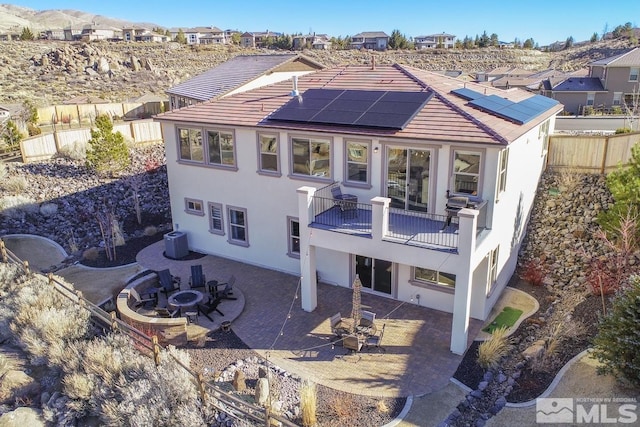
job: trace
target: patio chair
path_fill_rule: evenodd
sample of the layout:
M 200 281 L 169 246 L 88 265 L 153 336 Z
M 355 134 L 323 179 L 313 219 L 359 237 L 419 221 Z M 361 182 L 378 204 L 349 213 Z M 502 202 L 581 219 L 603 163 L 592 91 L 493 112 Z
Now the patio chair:
M 353 352 L 358 352 L 362 349 L 363 343 L 357 335 L 351 334 L 343 337 L 343 347 L 350 350 L 353 354 Z
M 157 303 L 156 298 L 145 298 L 143 299 L 135 288 L 129 288 L 129 295 L 132 299 L 132 307 L 135 309 L 142 309 L 140 308 L 148 309 L 153 307 Z
M 370 327 L 374 325 L 375 318 L 376 314 L 374 312 L 368 311 L 364 311 L 364 309 L 361 313 L 361 317 L 360 319 L 359 326 L 368 327 Z
M 365 342 L 365 347 L 367 351 L 371 348 L 379 349 L 383 351 L 387 351 L 381 346 L 381 344 L 383 337 L 386 324 L 383 324 L 379 334 L 376 334 L 368 336 Z
M 161 289 L 160 291 L 168 297 L 171 292 L 180 290 L 181 279 L 179 277 L 171 275 L 169 268 L 157 272 Z
M 331 192 L 334 200 L 334 205 L 339 207 L 342 216 L 348 216 L 357 217 L 358 211 L 357 205 L 358 201 L 357 196 L 350 194 L 343 194 L 339 185 L 338 185 L 331 188 Z
M 214 312 L 218 312 L 221 316 L 225 315 L 217 308 L 223 298 L 211 298 L 205 303 L 197 305 L 197 312 L 203 315 L 213 323 L 213 319 L 208 315 Z
M 224 288 L 220 291 L 219 292 L 219 298 L 223 299 L 232 300 L 237 300 L 237 298 L 236 297 L 232 297 L 233 293 L 233 287 L 235 283 L 236 279 L 234 275 L 232 275 L 228 280 L 227 282 L 218 283 L 217 286 L 220 287 L 224 285 Z
M 176 317 L 179 313 L 181 309 L 176 309 L 172 311 L 171 311 L 167 308 L 160 307 L 156 307 L 155 309 L 157 317 L 166 318 L 172 318 Z
M 191 266 L 191 275 L 189 279 L 189 285 L 190 289 L 202 288 L 206 288 L 206 279 L 202 269 L 202 265 L 199 264 Z
M 343 326 L 342 325 L 342 317 L 340 312 L 338 312 L 330 318 L 331 332 L 339 338 L 341 338 L 341 337 L 349 332 L 347 328 Z

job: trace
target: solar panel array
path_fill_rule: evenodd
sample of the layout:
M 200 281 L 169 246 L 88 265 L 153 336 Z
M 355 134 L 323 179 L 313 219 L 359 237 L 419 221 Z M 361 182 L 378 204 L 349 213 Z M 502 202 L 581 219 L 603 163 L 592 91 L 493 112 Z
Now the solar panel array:
M 402 130 L 424 106 L 434 94 L 430 91 L 420 92 L 380 91 L 358 90 L 323 89 L 308 89 L 299 96 L 293 98 L 269 116 L 267 120 L 304 123 L 326 124 L 393 129 Z
M 468 101 L 468 104 L 478 109 L 512 121 L 519 124 L 525 124 L 544 112 L 558 104 L 558 101 L 541 95 L 536 95 L 516 103 L 496 95 L 485 95 L 475 91 L 465 88 L 453 90 L 450 92 Z

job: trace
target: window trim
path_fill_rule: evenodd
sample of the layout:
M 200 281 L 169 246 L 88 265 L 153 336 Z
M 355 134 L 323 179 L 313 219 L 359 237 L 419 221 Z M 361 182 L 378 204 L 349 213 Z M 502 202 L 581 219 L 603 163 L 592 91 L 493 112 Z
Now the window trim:
M 192 164 L 205 164 L 205 151 L 202 133 L 203 133 L 201 128 L 192 127 L 184 126 L 176 126 L 176 138 L 178 154 L 178 162 Z M 202 147 L 202 160 L 194 160 L 191 148 L 194 142 L 191 139 L 191 131 L 198 132 L 200 133 L 200 143 Z M 188 133 L 189 139 L 189 149 L 190 151 L 188 159 L 182 157 L 182 146 L 181 131 L 185 129 Z
M 248 209 L 244 208 L 233 206 L 227 206 L 226 212 L 227 214 L 228 239 L 228 243 L 240 246 L 249 247 L 249 232 L 247 210 Z M 240 225 L 232 223 L 232 219 L 233 215 L 230 213 L 234 211 L 242 212 L 244 219 L 244 224 Z M 233 232 L 235 227 L 240 227 L 244 228 L 244 240 L 233 238 Z
M 280 157 L 280 139 L 278 133 L 269 133 L 257 132 L 257 156 L 258 168 L 257 173 L 263 175 L 272 176 L 276 176 L 278 177 L 282 176 Z M 261 137 L 271 137 L 275 138 L 276 150 L 274 154 L 276 159 L 276 171 L 268 170 L 263 168 L 262 159 L 263 154 L 262 150 Z
M 221 235 L 225 235 L 224 224 L 224 206 L 220 203 L 212 202 L 208 202 L 207 207 L 208 205 L 209 225 L 209 232 L 213 234 Z M 218 209 L 220 213 L 219 222 L 220 220 L 220 225 L 219 229 L 214 227 L 214 217 L 212 213 L 213 208 Z
M 548 152 L 549 136 L 550 120 L 547 120 L 539 126 L 539 140 L 541 137 L 542 141 L 542 144 L 541 157 L 544 157 Z
M 309 181 L 330 183 L 334 181 L 332 177 L 334 176 L 333 165 L 334 160 L 333 157 L 334 142 L 332 137 L 322 136 L 314 136 L 295 134 L 291 134 L 288 139 L 289 159 L 288 158 L 289 166 L 289 178 Z M 312 140 L 324 142 L 328 143 L 329 147 L 329 176 L 306 175 L 301 173 L 294 172 L 294 156 L 293 143 L 294 139 L 305 140 L 310 144 Z
M 184 211 L 188 214 L 200 216 L 204 216 L 204 205 L 203 200 L 185 197 L 184 199 L 185 207 Z M 200 204 L 200 209 L 197 208 L 196 204 Z M 189 204 L 193 204 L 193 207 L 189 207 Z
M 455 292 L 455 280 L 453 286 L 446 285 L 439 282 L 429 281 L 422 279 L 416 278 L 416 269 L 420 268 L 436 272 L 438 278 L 443 272 L 423 267 L 411 266 L 411 277 L 409 281 L 413 286 L 440 291 L 442 292 L 454 294 Z M 449 273 L 444 273 L 452 275 L 457 276 L 455 274 Z
M 176 132 L 176 142 L 178 155 L 177 162 L 181 164 L 206 167 L 216 169 L 238 171 L 237 152 L 237 141 L 235 129 L 224 127 L 213 127 L 191 126 L 188 124 L 179 124 L 175 126 Z M 210 161 L 209 142 L 209 132 L 227 133 L 231 134 L 233 143 L 233 165 L 228 165 L 221 163 L 213 163 Z M 195 160 L 182 158 L 180 132 L 182 129 L 186 130 L 199 132 L 201 136 L 202 152 L 202 160 Z
M 612 104 L 614 106 L 618 106 L 622 105 L 623 93 L 624 92 L 615 92 L 613 93 Z
M 204 135 L 206 135 L 206 151 L 205 164 L 211 167 L 223 169 L 233 169 L 237 170 L 237 161 L 236 142 L 235 131 L 223 128 L 214 128 L 204 127 Z M 209 140 L 209 134 L 216 131 L 218 135 L 224 134 L 230 134 L 232 139 L 232 143 L 233 149 L 231 150 L 233 157 L 233 164 L 227 164 L 223 163 L 223 155 L 222 144 L 220 141 L 220 163 L 211 162 L 211 154 L 209 149 L 210 145 Z M 219 138 L 221 142 L 221 138 L 219 137 Z M 203 143 L 204 146 L 204 140 Z
M 476 197 L 482 197 L 483 176 L 485 159 L 485 150 L 477 150 L 460 147 L 451 147 L 450 166 L 450 172 L 449 176 L 450 182 L 450 193 L 452 194 L 466 196 L 472 195 Z M 477 189 L 476 194 L 460 192 L 455 192 L 455 178 L 457 173 L 455 171 L 455 158 L 457 152 L 478 155 L 480 158 L 479 163 L 479 169 L 477 174 L 461 173 L 462 175 L 473 176 L 477 176 Z
M 297 252 L 293 250 L 294 244 L 293 239 L 297 237 L 298 241 L 298 247 L 300 247 L 300 223 L 298 217 L 287 216 L 287 233 L 288 249 L 287 256 L 293 258 L 300 259 L 300 251 Z M 293 235 L 293 225 L 294 221 L 298 223 L 298 236 Z
M 343 154 L 344 158 L 343 171 L 344 177 L 343 184 L 347 187 L 371 188 L 371 175 L 372 153 L 372 140 L 348 139 L 344 138 L 343 141 Z M 367 150 L 366 163 L 366 181 L 357 181 L 349 179 L 349 163 L 360 164 L 364 163 L 350 162 L 349 159 L 349 143 L 365 145 Z
M 595 106 L 595 97 L 596 93 L 594 92 L 587 92 L 586 106 Z
M 496 201 L 499 201 L 499 196 L 506 191 L 508 172 L 508 168 L 509 146 L 499 151 L 498 160 L 498 178 L 496 188 Z
M 487 272 L 487 297 L 491 296 L 496 287 L 495 284 L 497 283 L 498 273 L 499 247 L 498 246 L 489 252 L 489 256 Z
M 629 72 L 629 82 L 638 82 L 640 79 L 640 67 L 630 67 Z M 635 80 L 631 78 L 635 76 Z

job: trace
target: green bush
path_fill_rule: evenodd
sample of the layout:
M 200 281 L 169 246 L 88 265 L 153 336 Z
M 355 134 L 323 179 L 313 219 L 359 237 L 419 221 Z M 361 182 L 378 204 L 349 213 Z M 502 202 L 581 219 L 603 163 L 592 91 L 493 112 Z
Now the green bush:
M 108 115 L 99 115 L 95 121 L 96 129 L 91 129 L 91 138 L 88 142 L 89 146 L 86 153 L 87 165 L 90 168 L 95 170 L 98 174 L 116 176 L 125 170 L 131 164 L 129 150 L 121 132 L 113 132 L 113 124 Z
M 624 127 L 626 128 L 618 128 L 615 130 L 615 134 L 621 134 L 630 133 L 632 129 Z
M 609 373 L 640 388 L 640 277 L 636 276 L 631 281 L 629 288 L 624 290 L 616 296 L 609 314 L 601 320 L 599 331 L 594 340 L 594 349 L 593 356 L 603 364 L 598 369 L 599 373 Z

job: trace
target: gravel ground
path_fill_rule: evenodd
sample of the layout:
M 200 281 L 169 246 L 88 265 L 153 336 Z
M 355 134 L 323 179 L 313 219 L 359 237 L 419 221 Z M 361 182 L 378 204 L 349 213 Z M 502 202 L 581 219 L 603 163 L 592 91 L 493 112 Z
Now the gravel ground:
M 266 365 L 266 361 L 253 351 L 233 332 L 214 331 L 209 334 L 204 342 L 187 348 L 190 355 L 192 368 L 202 373 L 208 379 L 216 381 L 217 385 L 228 391 L 232 391 L 233 372 L 239 368 L 245 375 L 247 389 L 240 394 L 254 396 L 259 368 Z M 368 427 L 385 425 L 396 417 L 404 407 L 406 399 L 375 398 L 341 392 L 317 384 L 317 411 L 318 427 Z M 278 368 L 271 366 L 270 384 L 272 401 L 276 407 L 296 424 L 301 424 L 299 413 L 299 391 L 302 384 L 301 379 Z

